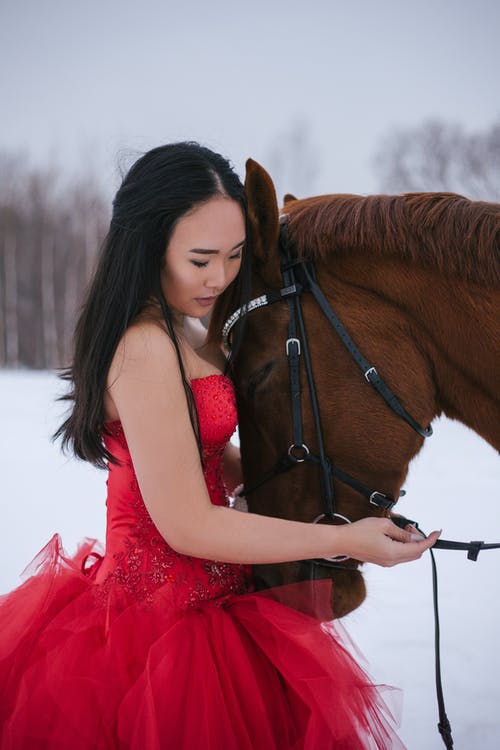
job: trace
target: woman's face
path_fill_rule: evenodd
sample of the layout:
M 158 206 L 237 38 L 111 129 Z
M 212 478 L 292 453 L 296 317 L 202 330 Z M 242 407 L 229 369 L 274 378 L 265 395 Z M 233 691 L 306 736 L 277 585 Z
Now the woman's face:
M 162 288 L 167 301 L 174 312 L 196 318 L 200 318 L 208 314 L 217 298 L 235 278 L 239 272 L 245 237 L 245 220 L 241 206 L 234 200 L 220 196 L 210 199 L 179 219 L 174 229 L 166 250 L 162 275 Z

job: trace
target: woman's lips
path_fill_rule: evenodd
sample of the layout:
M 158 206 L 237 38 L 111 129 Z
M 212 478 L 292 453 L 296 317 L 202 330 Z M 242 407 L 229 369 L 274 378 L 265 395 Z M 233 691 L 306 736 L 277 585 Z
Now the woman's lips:
M 212 296 L 214 297 L 199 298 L 195 298 L 196 302 L 203 307 L 208 307 L 212 306 L 215 302 L 217 298 L 217 296 Z

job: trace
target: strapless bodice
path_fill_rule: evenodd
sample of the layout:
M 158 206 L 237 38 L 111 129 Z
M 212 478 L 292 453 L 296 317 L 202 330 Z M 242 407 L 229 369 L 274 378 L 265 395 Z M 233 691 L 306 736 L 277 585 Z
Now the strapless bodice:
M 106 554 L 96 573 L 96 582 L 104 586 L 108 595 L 110 586 L 118 583 L 137 598 L 147 598 L 161 585 L 170 582 L 183 591 L 182 598 L 186 604 L 246 589 L 244 578 L 249 571 L 243 566 L 211 561 L 179 554 L 170 547 L 156 528 L 144 504 L 121 422 L 107 422 L 104 440 L 107 448 L 118 460 L 119 464 L 110 464 L 107 485 L 107 513 Z M 231 380 L 223 374 L 215 374 L 190 381 L 198 415 L 203 458 L 203 470 L 211 502 L 218 505 L 229 505 L 222 475 L 222 458 L 225 447 L 236 427 L 237 417 L 234 390 Z

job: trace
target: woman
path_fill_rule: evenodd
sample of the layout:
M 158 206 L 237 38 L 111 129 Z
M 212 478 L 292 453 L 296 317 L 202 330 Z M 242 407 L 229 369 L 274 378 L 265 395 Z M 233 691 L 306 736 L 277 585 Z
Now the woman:
M 70 371 L 72 410 L 57 433 L 76 455 L 99 466 L 109 465 L 106 550 L 103 558 L 90 541 L 83 544 L 75 556 L 68 559 L 55 536 L 35 561 L 34 575 L 0 602 L 0 748 L 94 748 L 253 749 L 402 747 L 386 721 L 379 693 L 341 645 L 332 626 L 323 625 L 317 615 L 329 597 L 328 582 L 296 585 L 268 592 L 252 593 L 249 565 L 345 554 L 361 560 L 389 565 L 417 558 L 436 541 L 436 532 L 420 542 L 385 519 L 367 519 L 341 527 L 308 524 L 238 512 L 228 506 L 227 493 L 241 480 L 238 455 L 228 442 L 236 423 L 234 396 L 221 347 L 205 344 L 199 322 L 222 293 L 234 296 L 236 308 L 247 294 L 250 249 L 245 246 L 245 202 L 242 184 L 225 159 L 195 143 L 179 143 L 154 149 L 137 161 L 125 178 L 115 198 L 109 233 L 76 332 L 74 361 Z M 306 613 L 314 599 L 316 612 Z

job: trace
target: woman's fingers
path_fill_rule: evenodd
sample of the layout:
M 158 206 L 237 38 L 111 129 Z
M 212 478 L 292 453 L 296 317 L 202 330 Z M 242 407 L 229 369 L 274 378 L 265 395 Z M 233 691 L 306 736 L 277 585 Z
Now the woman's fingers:
M 417 559 L 430 547 L 434 544 L 441 532 L 435 530 L 426 538 L 422 535 L 412 526 L 402 529 L 387 518 L 371 518 L 363 519 L 352 524 L 340 527 L 345 538 L 349 539 L 346 549 L 346 554 L 356 559 L 381 565 L 387 567 Z
M 389 564 L 396 564 L 400 562 L 406 562 L 418 559 L 426 550 L 432 547 L 441 534 L 441 531 L 434 531 L 426 538 L 417 533 L 406 531 L 405 533 L 409 536 L 409 540 L 399 539 L 396 540 L 404 543 L 392 546 L 394 555 L 393 561 Z
M 385 529 L 384 529 L 386 536 L 395 541 L 406 543 L 411 541 L 411 531 L 407 528 L 403 529 L 395 524 L 390 519 L 386 519 L 385 522 Z
M 417 532 L 414 526 L 410 526 L 410 528 L 402 529 L 388 519 L 381 520 L 382 530 L 387 542 L 384 544 L 384 548 L 380 560 L 374 559 L 372 561 L 387 567 L 395 565 L 403 562 L 407 562 L 418 559 L 424 552 L 434 544 L 441 532 L 436 530 L 426 538 Z
M 411 533 L 412 541 L 420 541 L 425 537 L 419 529 L 413 524 L 407 524 L 404 528 Z
M 426 539 L 422 540 L 426 543 L 426 548 L 428 548 L 432 547 L 440 536 L 442 532 L 442 530 L 436 531 L 438 530 L 431 532 Z

